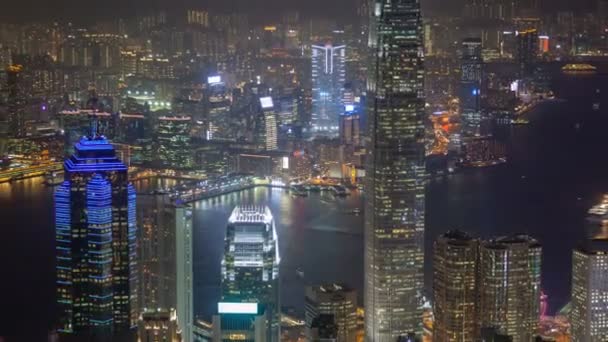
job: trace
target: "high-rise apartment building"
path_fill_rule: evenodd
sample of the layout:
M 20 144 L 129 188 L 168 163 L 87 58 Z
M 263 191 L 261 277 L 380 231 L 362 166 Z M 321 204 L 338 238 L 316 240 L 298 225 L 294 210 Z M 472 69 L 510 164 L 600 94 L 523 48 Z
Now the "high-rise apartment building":
M 312 128 L 313 132 L 337 132 L 338 128 L 338 117 L 343 111 L 342 97 L 346 80 L 346 46 L 328 43 L 324 45 L 311 45 L 312 54 L 311 58 L 312 64 Z
M 479 330 L 477 313 L 478 271 L 479 241 L 462 232 L 456 231 L 450 231 L 437 239 L 434 245 L 433 260 L 433 296 L 434 312 L 433 340 L 437 342 L 459 341 L 464 342 L 474 342 L 479 335 Z
M 262 306 L 267 322 L 267 333 L 268 341 L 278 341 L 280 332 L 279 275 L 279 265 L 280 261 L 277 235 L 273 216 L 268 207 L 248 206 L 240 206 L 235 208 L 229 219 L 225 241 L 225 248 L 221 266 L 222 274 L 222 301 L 234 303 L 256 303 Z M 250 314 L 256 315 L 257 311 Z
M 608 340 L 608 240 L 602 239 L 596 239 L 587 241 L 573 252 L 571 306 L 570 319 L 572 342 L 599 342 Z
M 540 314 L 540 300 L 541 246 L 536 240 L 528 236 L 511 236 L 483 242 L 480 249 L 479 308 L 479 321 L 482 327 L 496 327 L 500 333 L 511 336 L 514 342 L 527 342 L 533 339 L 538 325 Z
M 305 307 L 306 335 L 309 340 L 313 340 L 313 321 L 323 315 L 333 315 L 333 322 L 336 326 L 336 340 L 342 342 L 356 342 L 357 332 L 357 296 L 356 291 L 344 285 L 338 284 L 327 284 L 318 286 L 308 286 L 306 290 Z
M 425 130 L 423 122 L 425 114 L 423 34 L 419 0 L 374 0 L 372 4 L 369 42 L 373 57 L 368 77 L 369 117 L 368 121 L 370 142 L 366 176 L 365 241 L 365 291 L 364 296 L 366 340 L 377 342 L 394 341 L 401 336 L 422 331 L 422 295 L 423 287 L 425 203 L 424 180 Z
M 83 138 L 75 146 L 75 153 L 64 162 L 65 180 L 55 191 L 56 256 L 57 280 L 57 301 L 59 316 L 59 333 L 75 334 L 92 339 L 108 339 L 132 333 L 136 325 L 138 317 L 136 259 L 136 195 L 134 187 L 128 181 L 127 167 L 117 158 L 113 146 L 102 136 L 97 135 L 95 129 L 89 138 Z

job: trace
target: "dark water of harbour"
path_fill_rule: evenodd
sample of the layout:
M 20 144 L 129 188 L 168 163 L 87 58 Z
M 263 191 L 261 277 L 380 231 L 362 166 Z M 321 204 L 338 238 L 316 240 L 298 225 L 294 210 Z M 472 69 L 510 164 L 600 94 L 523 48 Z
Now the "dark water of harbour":
M 427 258 L 426 277 L 429 290 L 431 277 L 430 254 L 433 240 L 446 230 L 458 228 L 482 237 L 520 232 L 530 234 L 539 239 L 543 246 L 542 282 L 544 291 L 549 295 L 549 310 L 553 312 L 568 302 L 570 286 L 571 250 L 584 235 L 584 214 L 608 189 L 608 76 L 597 75 L 588 77 L 561 78 L 554 86 L 558 95 L 571 101 L 546 103 L 530 114 L 531 125 L 513 128 L 508 164 L 489 169 L 474 169 L 431 181 L 427 189 L 426 236 Z M 329 194 L 314 194 L 306 198 L 294 198 L 282 191 L 259 188 L 196 203 L 194 249 L 195 312 L 205 316 L 211 313 L 219 296 L 220 264 L 226 220 L 236 204 L 268 204 L 273 212 L 278 230 L 281 256 L 282 304 L 302 310 L 304 284 L 335 280 L 346 282 L 361 291 L 363 282 L 362 218 L 348 213 L 362 204 L 358 195 L 336 200 Z M 0 336 L 44 333 L 53 325 L 54 309 L 54 241 L 52 189 L 42 185 L 42 179 L 36 178 L 8 184 L 0 184 L 0 307 L 3 314 L 0 318 Z M 599 111 L 593 111 L 590 104 L 600 97 L 602 104 Z M 304 271 L 304 280 L 295 273 L 298 267 Z

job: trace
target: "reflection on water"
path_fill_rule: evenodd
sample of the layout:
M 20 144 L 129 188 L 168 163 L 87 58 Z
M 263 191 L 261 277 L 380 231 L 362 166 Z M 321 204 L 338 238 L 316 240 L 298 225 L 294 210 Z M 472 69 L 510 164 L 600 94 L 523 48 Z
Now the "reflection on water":
M 362 217 L 351 214 L 353 209 L 361 206 L 361 198 L 357 192 L 345 199 L 338 199 L 329 193 L 311 193 L 309 197 L 293 197 L 283 189 L 259 187 L 254 189 L 229 194 L 195 203 L 194 230 L 194 251 L 195 313 L 205 316 L 211 315 L 220 296 L 220 264 L 226 225 L 233 208 L 238 205 L 268 205 L 273 213 L 279 238 L 281 290 L 282 305 L 296 308 L 302 312 L 304 305 L 304 285 L 332 281 L 344 282 L 361 289 L 363 264 L 362 245 Z M 304 279 L 298 276 L 296 269 L 304 270 Z

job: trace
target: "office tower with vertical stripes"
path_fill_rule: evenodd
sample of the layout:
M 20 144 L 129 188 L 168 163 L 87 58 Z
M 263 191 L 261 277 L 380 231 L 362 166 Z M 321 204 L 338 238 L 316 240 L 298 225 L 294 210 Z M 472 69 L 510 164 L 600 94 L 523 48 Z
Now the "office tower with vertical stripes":
M 480 250 L 479 307 L 479 320 L 482 328 L 493 327 L 503 334 L 511 336 L 514 342 L 527 342 L 533 340 L 539 321 L 540 314 L 541 246 L 535 239 L 525 235 L 516 235 L 482 242 Z
M 334 135 L 338 130 L 338 120 L 339 116 L 344 110 L 344 105 L 342 101 L 342 97 L 346 80 L 346 45 L 322 44 L 311 46 L 312 54 L 311 58 L 312 68 L 312 128 L 313 132 L 333 133 Z
M 459 231 L 451 231 L 440 236 L 434 243 L 433 260 L 433 311 L 435 319 L 433 330 L 433 340 L 439 342 L 457 341 L 468 342 L 477 341 L 479 327 L 477 314 L 478 268 L 479 240 L 471 237 L 467 234 Z
M 94 133 L 89 137 L 82 138 L 75 146 L 75 153 L 64 162 L 65 180 L 55 191 L 56 250 L 57 286 L 56 292 L 59 315 L 58 331 L 63 334 L 75 335 L 95 340 L 105 340 L 121 338 L 133 333 L 137 320 L 136 239 L 136 195 L 134 187 L 128 181 L 127 167 L 116 156 L 113 146 L 103 137 Z
M 411 333 L 420 333 L 422 329 L 422 296 L 424 277 L 424 251 L 425 201 L 424 183 L 425 165 L 425 130 L 423 122 L 425 114 L 423 32 L 419 0 L 373 0 L 372 4 L 369 42 L 371 59 L 368 77 L 369 149 L 366 171 L 366 193 L 364 250 L 365 275 L 364 292 L 366 340 L 377 342 L 394 341 Z
M 589 239 L 573 252 L 571 303 L 570 322 L 571 326 L 572 342 L 599 342 L 608 340 L 608 239 Z

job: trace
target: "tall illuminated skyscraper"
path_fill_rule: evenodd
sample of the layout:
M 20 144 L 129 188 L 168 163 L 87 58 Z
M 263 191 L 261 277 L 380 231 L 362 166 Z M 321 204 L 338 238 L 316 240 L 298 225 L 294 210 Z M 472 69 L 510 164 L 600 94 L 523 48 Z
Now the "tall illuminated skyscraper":
M 208 86 L 207 90 L 208 94 L 207 99 L 207 119 L 208 123 L 207 136 L 207 140 L 224 140 L 232 138 L 229 133 L 231 101 L 230 93 L 220 76 L 212 76 L 208 78 Z
M 260 127 L 260 140 L 261 144 L 265 150 L 269 151 L 273 151 L 278 149 L 278 129 L 277 114 L 272 97 L 261 97 L 260 102 L 263 113 L 263 127 Z
M 439 237 L 434 244 L 433 260 L 433 311 L 435 319 L 433 329 L 433 341 L 440 342 L 458 341 L 465 342 L 475 342 L 478 335 L 478 318 L 476 314 L 478 285 L 477 281 L 479 241 L 462 232 L 456 231 L 451 231 Z
M 57 290 L 57 302 L 59 314 L 59 333 L 75 334 L 93 339 L 110 339 L 130 334 L 136 326 L 138 317 L 136 263 L 136 197 L 135 190 L 128 180 L 127 167 L 116 157 L 114 147 L 102 136 L 92 134 L 75 145 L 75 153 L 64 162 L 65 180 L 57 189 L 55 195 Z
M 278 245 L 278 239 L 272 214 L 268 207 L 246 206 L 240 206 L 235 208 L 229 219 L 225 241 L 225 250 L 221 265 L 222 273 L 222 301 L 236 303 L 257 303 L 264 307 L 267 321 L 268 341 L 278 341 L 280 333 L 279 275 L 279 265 L 280 261 Z
M 365 236 L 365 291 L 364 295 L 366 340 L 376 342 L 393 341 L 412 332 L 421 332 L 424 253 L 425 195 L 424 191 L 425 155 L 424 141 L 425 131 L 423 120 L 425 113 L 423 32 L 419 0 L 373 0 L 369 41 L 372 57 L 368 78 L 369 116 L 368 123 L 370 140 L 366 179 Z
M 483 242 L 480 249 L 480 276 L 479 280 L 480 298 L 479 316 L 481 327 L 495 327 L 501 333 L 511 336 L 514 342 L 527 342 L 533 340 L 538 325 L 540 314 L 540 284 L 541 262 L 541 246 L 537 241 L 528 236 L 511 236 Z
M 158 126 L 156 140 L 158 156 L 162 166 L 177 169 L 187 169 L 191 168 L 193 163 L 192 152 L 190 148 L 190 138 L 191 118 L 187 116 L 163 116 L 158 119 Z
M 312 54 L 311 58 L 312 64 L 312 95 L 313 99 L 312 118 L 312 126 L 313 132 L 338 132 L 338 120 L 339 116 L 343 111 L 342 97 L 346 80 L 346 45 L 341 45 L 335 46 L 330 43 L 323 45 L 312 45 Z
M 462 134 L 465 136 L 475 136 L 480 134 L 481 114 L 481 107 L 480 103 L 481 93 L 482 69 L 483 62 L 482 57 L 482 41 L 478 38 L 469 38 L 462 41 L 462 55 L 460 91 L 460 108 L 462 119 Z
M 572 342 L 593 342 L 608 341 L 608 240 L 602 239 L 588 240 L 587 242 L 573 252 L 572 286 L 571 301 L 572 308 L 570 316 Z
M 138 207 L 138 220 L 141 228 L 138 240 L 139 290 L 139 298 L 140 314 L 150 314 L 154 317 L 155 313 L 162 312 L 168 313 L 174 310 L 177 317 L 177 323 L 183 342 L 189 342 L 193 340 L 192 330 L 193 318 L 192 225 L 193 214 L 191 206 L 171 204 L 167 196 L 145 196 L 140 199 L 140 207 Z
M 8 115 L 9 133 L 12 137 L 19 138 L 25 137 L 25 115 L 26 95 L 23 88 L 24 86 L 23 82 L 24 72 L 22 65 L 11 65 L 6 69 L 7 75 L 8 105 Z

